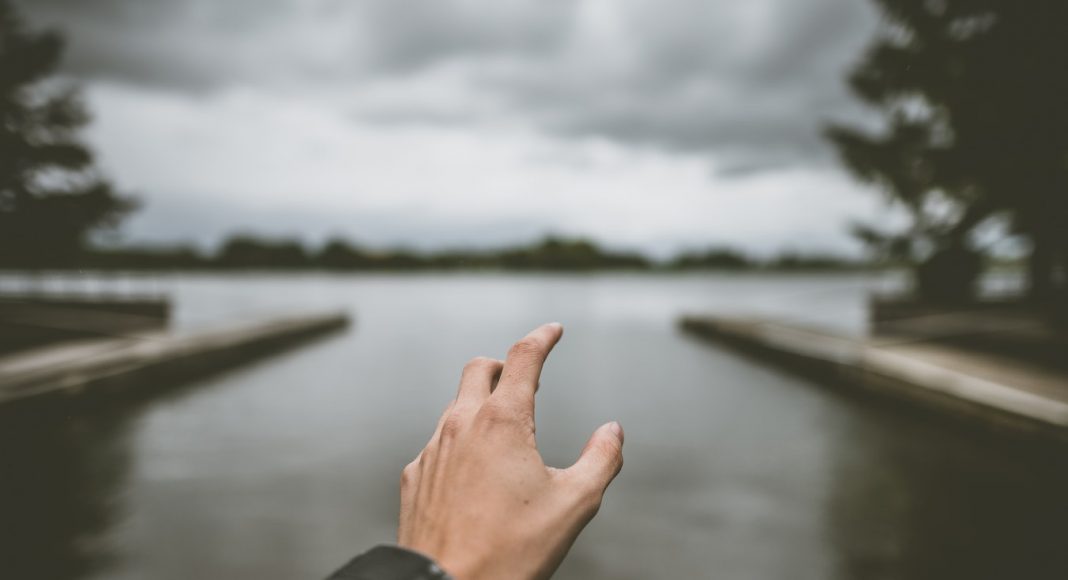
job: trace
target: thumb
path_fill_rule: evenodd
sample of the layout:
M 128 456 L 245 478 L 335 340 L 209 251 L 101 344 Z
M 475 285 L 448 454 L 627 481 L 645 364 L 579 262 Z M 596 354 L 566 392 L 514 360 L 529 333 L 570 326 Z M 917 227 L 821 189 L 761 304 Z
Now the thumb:
M 613 421 L 600 427 L 592 434 L 575 464 L 566 470 L 576 479 L 591 487 L 598 495 L 602 494 L 621 469 L 623 462 L 622 450 L 624 438 L 624 433 L 619 423 Z

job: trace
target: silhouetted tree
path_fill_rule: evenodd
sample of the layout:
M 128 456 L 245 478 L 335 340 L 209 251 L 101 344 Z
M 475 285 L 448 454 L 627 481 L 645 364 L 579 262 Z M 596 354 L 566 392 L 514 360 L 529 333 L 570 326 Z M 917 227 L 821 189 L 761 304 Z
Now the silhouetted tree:
M 371 260 L 363 251 L 343 239 L 335 238 L 326 243 L 316 258 L 319 265 L 329 269 L 342 270 L 364 268 L 370 265 Z
M 591 241 L 582 239 L 571 240 L 548 236 L 539 244 L 529 247 L 503 251 L 496 257 L 501 267 L 508 269 L 531 270 L 578 271 L 600 269 L 639 269 L 649 267 L 649 262 L 645 257 L 634 253 L 616 253 L 604 251 Z
M 111 248 L 101 249 L 95 248 L 85 252 L 81 262 L 86 267 L 96 270 L 183 270 L 202 269 L 210 266 L 208 259 L 194 246 L 173 246 Z
M 680 255 L 670 262 L 669 267 L 675 269 L 715 269 L 738 270 L 754 267 L 754 263 L 746 256 L 739 251 L 728 248 L 713 248 L 702 252 L 690 252 Z
M 277 240 L 261 239 L 246 235 L 237 235 L 227 240 L 218 253 L 217 260 L 218 265 L 233 268 L 266 269 L 282 268 L 287 269 L 306 267 L 311 264 L 306 251 L 299 241 L 293 240 Z
M 79 140 L 78 132 L 88 121 L 88 116 L 75 90 L 50 91 L 41 84 L 57 70 L 64 42 L 56 32 L 30 32 L 8 2 L 0 0 L 0 265 L 11 267 L 69 266 L 75 263 L 90 234 L 99 228 L 112 225 L 132 208 L 132 202 L 116 193 L 110 184 L 92 169 L 92 152 Z
M 806 254 L 799 253 L 795 251 L 788 250 L 766 262 L 766 267 L 773 270 L 786 271 L 821 271 L 854 269 L 862 266 L 862 264 L 837 255 L 816 253 Z
M 881 185 L 915 217 L 909 239 L 935 248 L 931 260 L 947 262 L 943 254 L 964 255 L 968 233 L 979 223 L 999 213 L 1010 216 L 1017 232 L 1031 240 L 1030 279 L 1032 296 L 1046 301 L 1058 292 L 1068 296 L 1068 282 L 1056 280 L 1056 261 L 1068 270 L 1068 114 L 1068 33 L 1068 2 L 1057 0 L 876 0 L 890 23 L 849 79 L 853 90 L 863 100 L 885 112 L 886 130 L 877 136 L 846 127 L 832 127 L 829 133 L 847 164 L 860 178 Z M 953 283 L 947 278 L 933 277 L 934 285 Z M 964 275 L 975 269 L 963 268 L 956 275 Z

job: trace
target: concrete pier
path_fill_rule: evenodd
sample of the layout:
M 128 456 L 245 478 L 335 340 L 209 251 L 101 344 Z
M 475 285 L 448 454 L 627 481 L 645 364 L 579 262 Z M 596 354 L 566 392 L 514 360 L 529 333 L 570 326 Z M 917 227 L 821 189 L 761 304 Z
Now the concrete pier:
M 75 394 L 150 389 L 230 367 L 346 326 L 350 319 L 342 312 L 282 317 L 257 323 L 181 335 L 159 332 L 121 338 L 87 340 L 29 351 L 0 359 L 0 404 L 48 395 Z
M 1068 443 L 1068 375 L 1053 369 L 1038 367 L 1021 361 L 972 352 L 937 343 L 911 342 L 901 343 L 838 336 L 817 330 L 767 320 L 708 317 L 683 317 L 681 327 L 698 336 L 717 341 L 776 362 L 817 379 L 954 413 L 990 426 L 1046 436 Z

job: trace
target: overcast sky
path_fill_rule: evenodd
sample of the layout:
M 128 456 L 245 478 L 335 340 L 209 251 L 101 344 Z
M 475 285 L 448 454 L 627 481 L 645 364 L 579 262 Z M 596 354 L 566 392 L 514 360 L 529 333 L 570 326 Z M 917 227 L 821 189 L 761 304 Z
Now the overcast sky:
M 869 118 L 844 87 L 843 76 L 871 39 L 879 20 L 871 0 L 20 0 L 31 22 L 64 29 L 70 39 L 65 72 L 81 81 L 96 119 L 86 134 L 99 151 L 101 164 L 122 188 L 140 194 L 146 205 L 124 228 L 126 240 L 216 242 L 224 233 L 239 230 L 317 240 L 336 233 L 373 245 L 484 246 L 527 241 L 546 232 L 588 236 L 611 246 L 641 249 L 658 255 L 713 244 L 730 244 L 765 254 L 791 246 L 812 251 L 854 251 L 845 229 L 849 220 L 875 217 L 886 210 L 880 197 L 856 184 L 841 168 L 819 132 L 824 121 Z

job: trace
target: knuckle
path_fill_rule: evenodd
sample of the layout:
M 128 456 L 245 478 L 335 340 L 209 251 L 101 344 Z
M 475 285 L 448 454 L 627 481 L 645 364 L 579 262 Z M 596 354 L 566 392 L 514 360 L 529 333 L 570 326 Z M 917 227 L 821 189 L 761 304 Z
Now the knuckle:
M 471 359 L 466 363 L 463 370 L 465 374 L 469 372 L 492 368 L 496 366 L 497 361 L 487 357 L 479 356 Z
M 535 339 L 529 337 L 525 337 L 512 345 L 508 352 L 509 358 L 540 358 L 543 350 L 542 345 Z
M 481 408 L 476 418 L 481 429 L 504 430 L 518 434 L 534 436 L 534 421 L 531 413 L 505 405 L 488 403 Z
M 517 420 L 516 412 L 507 406 L 491 402 L 482 406 L 477 415 L 479 421 L 490 426 L 509 424 Z
M 401 472 L 400 483 L 402 488 L 406 488 L 413 484 L 416 478 L 419 467 L 419 459 L 417 458 L 403 468 Z
M 436 454 L 437 448 L 437 442 L 430 442 L 417 459 L 418 469 L 422 470 L 426 468 L 427 464 L 431 457 Z
M 476 417 L 480 422 L 495 423 L 505 420 L 507 414 L 505 409 L 499 404 L 490 401 L 483 405 L 476 415 Z
M 595 481 L 590 478 L 579 483 L 579 496 L 578 500 L 580 509 L 591 515 L 595 514 L 599 511 L 603 501 L 604 489 Z
M 455 399 L 450 401 L 440 416 L 438 420 L 438 425 L 434 428 L 436 433 L 440 431 L 441 425 L 445 422 L 447 418 L 454 414 L 455 409 L 457 402 Z
M 442 425 L 441 432 L 441 439 L 446 440 L 455 439 L 462 430 L 463 424 L 461 416 L 455 413 L 450 413 L 445 419 Z

